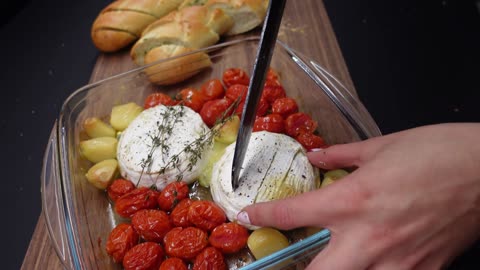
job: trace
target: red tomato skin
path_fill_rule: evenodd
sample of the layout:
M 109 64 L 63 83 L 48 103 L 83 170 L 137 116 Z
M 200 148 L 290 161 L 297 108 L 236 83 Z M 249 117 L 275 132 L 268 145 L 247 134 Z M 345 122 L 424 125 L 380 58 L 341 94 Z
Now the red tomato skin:
M 115 262 L 120 263 L 122 262 L 127 251 L 137 244 L 139 240 L 139 236 L 131 224 L 121 223 L 114 228 L 110 233 L 107 239 L 106 248 L 107 253 L 112 257 Z
M 168 215 L 164 211 L 155 209 L 144 209 L 136 212 L 132 217 L 131 221 L 134 228 L 137 232 L 145 241 L 154 242 L 160 243 L 167 232 L 171 230 L 173 226 Z
M 204 200 L 199 200 L 197 201 L 193 201 L 189 208 L 188 213 L 188 221 L 195 225 L 197 227 L 206 231 L 211 231 L 217 226 L 225 222 L 226 220 L 226 216 L 222 209 L 217 205 L 213 202 Z
M 176 205 L 179 201 L 187 197 L 189 192 L 189 188 L 187 183 L 183 181 L 175 181 L 166 185 L 164 189 L 160 193 L 158 196 L 157 201 L 160 209 L 168 212 L 172 210 Z
M 180 100 L 180 104 L 182 104 L 190 108 L 196 112 L 199 112 L 205 102 L 205 98 L 203 94 L 197 90 L 193 88 L 186 88 L 182 90 L 176 95 L 176 100 Z
M 152 209 L 158 206 L 157 200 L 158 192 L 152 190 L 146 187 L 139 187 L 119 197 L 115 203 L 115 209 L 116 213 L 123 217 L 130 218 L 136 212 L 143 209 Z
M 127 252 L 125 256 L 123 261 L 123 265 L 125 270 L 157 270 L 160 266 L 164 259 L 165 254 L 163 248 L 159 244 L 152 242 L 144 242 L 135 246 Z
M 107 189 L 107 193 L 110 199 L 114 202 L 120 197 L 125 194 L 135 189 L 135 185 L 130 181 L 125 179 L 120 178 L 115 180 L 109 186 Z
M 239 99 L 240 99 L 240 103 L 245 102 L 248 91 L 248 85 L 235 84 L 227 88 L 225 95 L 225 97 L 229 99 L 233 102 L 234 102 Z
M 257 117 L 254 123 L 253 132 L 260 131 L 267 131 L 277 133 L 284 133 L 285 131 L 285 126 L 283 118 L 278 114 L 270 114 L 263 117 Z
M 181 200 L 175 207 L 170 214 L 170 218 L 174 226 L 186 228 L 187 227 L 193 226 L 193 225 L 188 219 L 188 214 L 189 208 L 193 201 L 188 198 L 184 198 L 186 199 Z
M 246 72 L 243 70 L 239 68 L 230 68 L 225 70 L 222 76 L 222 79 L 225 86 L 227 88 L 235 84 L 249 85 L 250 79 Z
M 282 86 L 276 85 L 266 85 L 263 90 L 262 94 L 262 98 L 264 98 L 270 105 L 274 103 L 275 100 L 280 98 L 284 98 L 286 97 L 286 93 L 284 88 Z
M 226 270 L 227 268 L 223 254 L 220 251 L 213 247 L 208 247 L 202 251 L 195 259 L 194 263 L 193 270 Z
M 209 101 L 206 102 L 203 106 L 200 112 L 200 117 L 201 115 L 202 119 L 207 126 L 211 128 L 212 127 L 217 123 L 217 119 L 220 122 L 223 115 L 228 116 L 229 116 L 229 109 L 233 102 L 230 99 L 224 98 L 220 99 L 217 99 Z
M 225 94 L 225 90 L 220 80 L 218 79 L 211 79 L 202 84 L 200 91 L 204 96 L 206 101 L 222 98 Z
M 287 97 L 283 98 L 280 98 L 275 100 L 272 105 L 272 113 L 276 113 L 279 114 L 285 119 L 290 115 L 294 113 L 297 113 L 299 109 L 297 104 L 295 100 L 291 98 Z
M 167 233 L 164 238 L 164 244 L 165 250 L 167 255 L 171 257 L 175 257 L 186 260 L 193 260 L 208 244 L 208 236 L 206 232 L 201 229 L 194 227 L 180 228 L 182 227 L 176 227 Z
M 169 96 L 165 94 L 161 93 L 152 93 L 146 97 L 144 104 L 144 108 L 146 109 L 157 106 L 158 105 L 172 106 L 176 104 L 176 102 Z
M 317 148 L 326 148 L 327 146 L 324 141 L 322 137 L 315 135 L 311 133 L 302 132 L 295 138 L 301 145 L 307 149 L 307 151 Z
M 234 222 L 228 222 L 220 225 L 214 228 L 210 235 L 209 240 L 210 245 L 218 249 L 225 254 L 230 254 L 235 253 L 239 251 L 246 246 L 249 235 L 248 230 L 244 227 Z
M 313 133 L 316 129 L 318 125 L 316 121 L 315 121 L 307 114 L 300 112 L 289 115 L 285 120 L 285 124 L 286 134 L 290 136 L 295 138 L 296 137 L 301 133 Z
M 268 103 L 265 99 L 261 98 L 257 106 L 257 111 L 256 116 L 258 117 L 265 116 L 267 113 L 270 107 Z M 241 102 L 238 106 L 235 112 L 236 115 L 241 118 L 243 113 L 243 109 L 245 105 L 245 102 Z
M 173 257 L 169 258 L 168 258 L 164 261 L 163 262 L 160 267 L 159 270 L 188 270 L 187 266 L 181 259 Z

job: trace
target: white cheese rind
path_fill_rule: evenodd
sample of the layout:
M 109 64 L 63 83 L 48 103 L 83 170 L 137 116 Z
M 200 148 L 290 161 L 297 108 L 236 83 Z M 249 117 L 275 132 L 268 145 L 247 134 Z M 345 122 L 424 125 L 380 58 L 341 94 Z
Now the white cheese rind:
M 185 147 L 197 139 L 203 134 L 207 134 L 210 130 L 204 123 L 199 114 L 187 107 L 183 106 L 176 106 L 168 107 L 160 105 L 148 109 L 144 111 L 131 122 L 121 135 L 119 141 L 117 151 L 117 157 L 121 174 L 125 178 L 130 180 L 136 184 L 149 187 L 155 185 L 159 191 L 169 183 L 176 180 L 180 172 L 182 172 L 182 180 L 188 183 L 193 182 L 199 175 L 201 171 L 207 163 L 209 154 L 213 144 L 207 143 L 198 160 L 189 171 L 187 167 L 190 163 L 189 158 L 190 154 L 184 151 Z M 159 125 L 168 126 L 172 126 L 171 135 L 160 135 L 160 139 L 168 146 L 168 150 L 163 147 L 156 147 L 152 154 L 152 158 L 151 167 L 143 169 L 142 166 L 148 158 L 148 154 L 152 151 L 153 137 L 158 137 L 158 129 Z M 172 165 L 167 166 L 171 161 L 173 156 L 179 154 L 179 159 L 175 169 Z M 179 117 L 163 117 L 167 114 L 179 116 L 183 109 L 183 116 Z M 160 170 L 166 166 L 164 173 L 160 174 Z M 174 124 L 165 124 L 169 121 Z
M 297 141 L 286 135 L 262 131 L 253 133 L 250 140 L 243 166 L 240 173 L 240 185 L 234 192 L 231 183 L 232 165 L 235 143 L 228 146 L 224 154 L 214 166 L 212 173 L 211 191 L 213 199 L 225 212 L 230 221 L 235 221 L 238 213 L 245 207 L 251 204 L 285 198 L 316 189 L 318 182 L 318 171 L 309 163 L 305 150 Z M 255 229 L 255 226 L 243 224 L 251 229 Z

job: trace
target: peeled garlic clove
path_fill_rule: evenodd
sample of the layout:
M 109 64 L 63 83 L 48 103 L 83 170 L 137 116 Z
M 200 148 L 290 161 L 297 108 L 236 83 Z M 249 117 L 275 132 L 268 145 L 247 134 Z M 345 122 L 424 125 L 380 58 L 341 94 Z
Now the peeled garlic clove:
M 96 187 L 100 189 L 106 189 L 111 182 L 115 179 L 118 174 L 118 164 L 117 160 L 113 159 L 108 159 L 100 162 L 91 167 L 87 172 L 86 177 L 89 182 Z
M 86 118 L 83 124 L 84 129 L 87 134 L 90 138 L 105 137 L 115 137 L 116 135 L 116 131 L 110 126 L 98 118 L 96 117 Z
M 134 119 L 143 111 L 143 108 L 135 103 L 131 102 L 126 104 L 114 106 L 112 109 L 110 120 L 110 123 L 112 127 L 119 131 L 122 131 L 126 129 L 130 123 Z
M 112 159 L 116 157 L 116 153 L 118 141 L 116 138 L 108 137 L 101 137 L 99 138 L 95 138 L 88 140 L 80 142 L 80 150 L 83 156 L 88 160 L 94 163 L 97 163 L 104 160 L 108 159 Z

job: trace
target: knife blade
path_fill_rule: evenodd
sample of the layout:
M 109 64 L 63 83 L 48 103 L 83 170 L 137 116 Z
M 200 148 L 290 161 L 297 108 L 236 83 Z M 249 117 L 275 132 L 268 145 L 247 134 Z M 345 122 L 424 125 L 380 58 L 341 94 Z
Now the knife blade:
M 270 0 L 266 18 L 263 26 L 258 50 L 253 70 L 253 74 L 250 80 L 245 105 L 243 109 L 242 118 L 239 131 L 237 137 L 232 166 L 232 186 L 234 191 L 239 186 L 240 178 L 240 173 L 248 146 L 252 131 L 257 109 L 257 105 L 260 99 L 262 93 L 266 75 L 268 70 L 276 42 L 286 2 L 286 0 Z

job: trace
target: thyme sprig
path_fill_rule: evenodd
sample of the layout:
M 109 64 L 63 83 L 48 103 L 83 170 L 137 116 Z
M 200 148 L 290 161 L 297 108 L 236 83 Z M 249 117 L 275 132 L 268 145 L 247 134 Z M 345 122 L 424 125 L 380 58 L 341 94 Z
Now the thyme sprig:
M 212 128 L 201 133 L 197 138 L 187 145 L 179 152 L 171 156 L 164 166 L 160 168 L 159 172 L 155 180 L 155 184 L 161 175 L 165 174 L 166 170 L 171 169 L 177 169 L 176 181 L 182 180 L 185 172 L 192 171 L 193 168 L 201 158 L 204 152 L 206 147 L 212 143 L 214 137 L 220 133 L 222 127 L 235 116 L 235 112 L 240 103 L 240 98 L 232 103 L 221 115 L 216 121 Z M 166 141 L 164 136 L 162 142 L 153 143 L 147 159 L 147 160 L 151 169 L 152 155 L 156 148 L 162 146 L 165 150 Z M 183 168 L 181 168 L 180 164 L 182 160 L 181 157 L 183 154 L 189 163 Z M 165 132 L 159 134 L 172 135 L 172 130 L 167 128 L 162 128 Z M 177 117 L 175 121 L 168 121 L 168 123 L 172 122 L 175 123 L 179 121 Z M 167 115 L 168 117 L 172 117 L 171 115 Z M 173 129 L 173 124 L 171 128 Z

